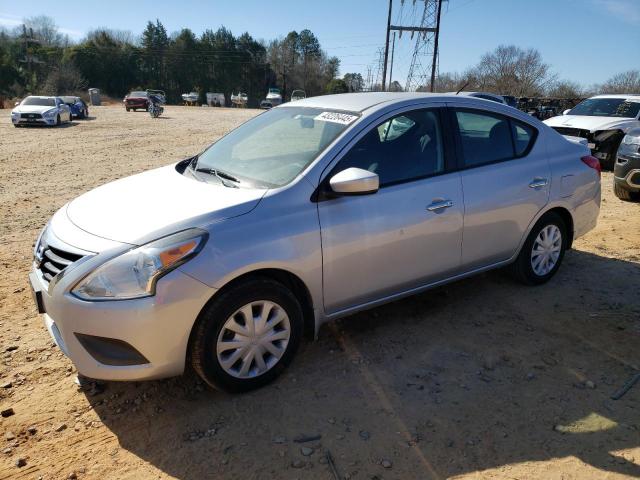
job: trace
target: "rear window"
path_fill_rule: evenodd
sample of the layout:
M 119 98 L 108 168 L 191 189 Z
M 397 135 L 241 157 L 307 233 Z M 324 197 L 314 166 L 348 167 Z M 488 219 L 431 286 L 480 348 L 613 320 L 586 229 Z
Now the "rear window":
M 129 94 L 129 97 L 147 97 L 147 93 L 142 91 L 134 91 Z

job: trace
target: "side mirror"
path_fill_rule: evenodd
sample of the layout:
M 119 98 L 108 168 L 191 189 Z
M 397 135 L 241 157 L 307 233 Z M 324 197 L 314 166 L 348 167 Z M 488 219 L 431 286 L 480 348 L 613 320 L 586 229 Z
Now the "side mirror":
M 332 191 L 338 195 L 360 195 L 371 194 L 377 192 L 379 188 L 379 177 L 376 173 L 362 169 L 353 167 L 341 171 L 333 176 L 329 182 Z
M 14 104 L 14 106 L 19 106 L 20 104 L 20 102 L 16 101 Z
M 567 109 L 563 111 L 562 115 L 568 115 L 571 109 Z

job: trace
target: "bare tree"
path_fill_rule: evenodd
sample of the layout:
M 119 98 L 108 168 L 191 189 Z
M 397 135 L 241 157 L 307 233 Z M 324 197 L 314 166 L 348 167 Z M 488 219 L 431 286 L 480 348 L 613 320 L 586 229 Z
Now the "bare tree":
M 587 94 L 584 89 L 580 85 L 575 82 L 565 80 L 555 82 L 551 85 L 547 91 L 546 95 L 552 98 L 575 99 L 581 98 L 587 96 Z
M 45 15 L 41 15 L 24 19 L 24 23 L 27 29 L 32 29 L 35 37 L 45 45 L 50 46 L 63 46 L 68 44 L 69 40 L 67 36 L 60 33 L 58 27 L 53 19 Z
M 640 70 L 630 70 L 615 75 L 609 79 L 596 89 L 602 93 L 606 93 L 613 94 L 613 93 L 628 94 L 633 93 L 640 94 Z
M 555 76 L 551 74 L 549 65 L 543 62 L 541 55 L 537 50 L 531 48 L 524 50 L 513 45 L 501 45 L 492 52 L 485 54 L 477 65 L 467 72 L 466 76 L 472 81 L 473 88 L 501 94 L 508 94 L 516 96 L 538 96 L 542 94 L 548 85 L 555 81 Z
M 440 74 L 436 77 L 435 82 L 434 92 L 456 92 L 467 83 L 468 79 L 463 75 L 456 72 L 452 73 L 447 72 Z M 430 84 L 417 88 L 418 91 L 429 92 L 430 90 Z
M 87 83 L 77 68 L 69 63 L 60 67 L 54 68 L 49 74 L 42 87 L 42 92 L 46 95 L 57 95 L 74 94 L 86 89 Z

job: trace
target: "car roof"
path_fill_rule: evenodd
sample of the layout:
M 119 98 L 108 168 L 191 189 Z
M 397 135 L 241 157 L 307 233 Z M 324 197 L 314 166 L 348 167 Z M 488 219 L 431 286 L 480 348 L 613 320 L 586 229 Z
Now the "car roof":
M 48 96 L 34 95 L 30 95 L 24 98 L 36 98 L 49 99 L 53 99 L 58 98 L 60 97 L 54 96 Z
M 291 107 L 307 107 L 349 111 L 361 113 L 370 108 L 383 104 L 389 104 L 398 103 L 414 99 L 451 100 L 456 98 L 461 99 L 461 96 L 454 93 L 436 93 L 414 92 L 363 92 L 361 93 L 349 93 L 308 97 L 302 100 L 297 100 Z M 476 100 L 479 102 L 487 102 L 488 100 L 481 99 L 465 95 L 463 100 Z M 286 108 L 290 105 L 286 103 L 276 108 Z

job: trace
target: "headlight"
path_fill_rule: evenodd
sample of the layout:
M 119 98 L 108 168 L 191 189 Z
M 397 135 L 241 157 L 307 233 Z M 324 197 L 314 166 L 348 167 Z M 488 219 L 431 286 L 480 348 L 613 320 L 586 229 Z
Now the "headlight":
M 57 110 L 56 109 L 52 109 L 43 113 L 43 116 L 46 117 L 52 117 L 56 115 L 57 114 Z
M 638 136 L 626 135 L 623 139 L 622 143 L 625 144 L 636 145 L 640 145 L 640 136 Z
M 159 278 L 191 259 L 201 250 L 208 238 L 208 232 L 198 229 L 190 229 L 157 240 L 124 253 L 108 261 L 94 270 L 80 281 L 72 290 L 72 294 L 83 300 L 123 300 L 155 295 L 155 285 Z
M 11 117 L 14 118 L 19 117 L 21 113 L 13 111 L 11 113 Z

